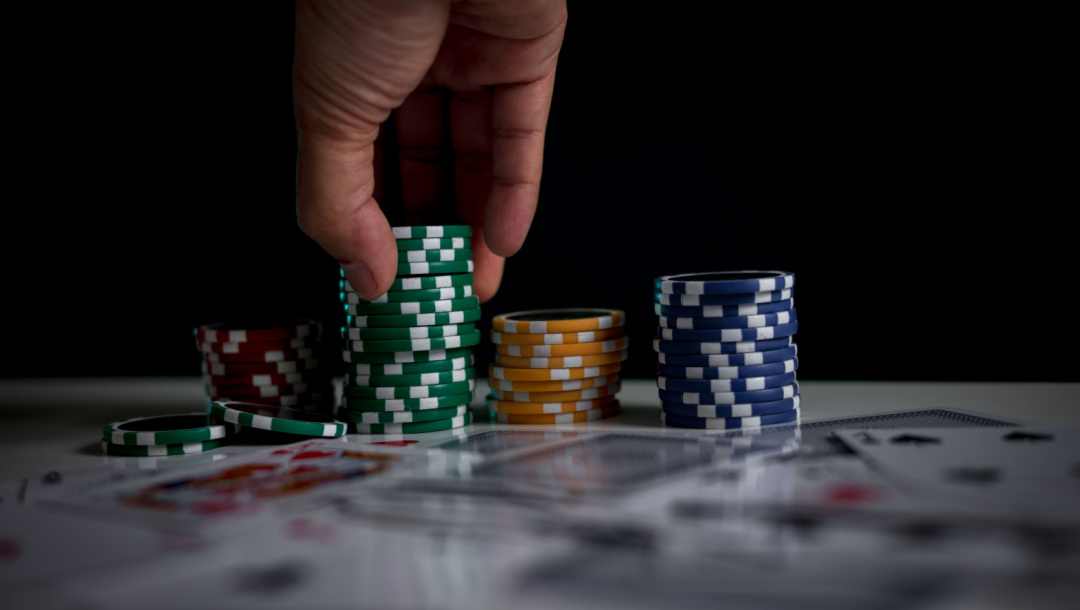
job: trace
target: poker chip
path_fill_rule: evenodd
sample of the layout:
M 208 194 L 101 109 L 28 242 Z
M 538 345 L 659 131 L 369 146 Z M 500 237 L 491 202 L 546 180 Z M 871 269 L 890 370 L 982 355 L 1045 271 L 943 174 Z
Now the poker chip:
M 489 376 L 498 379 L 505 379 L 513 381 L 539 381 L 580 379 L 604 376 L 619 372 L 621 368 L 620 364 L 607 365 L 591 367 L 548 369 L 536 369 L 501 367 L 493 365 L 489 367 Z
M 730 405 L 742 403 L 770 402 L 792 398 L 800 394 L 797 382 L 792 384 L 775 388 L 753 391 L 715 392 L 671 391 L 663 390 L 659 391 L 661 402 L 668 403 L 679 403 L 691 405 L 705 404 L 722 405 Z
M 618 414 L 617 394 L 621 387 L 618 374 L 628 355 L 628 341 L 624 335 L 625 314 L 619 310 L 599 308 L 575 308 L 571 309 L 535 310 L 502 314 L 493 318 L 491 338 L 496 347 L 495 363 L 489 368 L 489 381 L 492 391 L 488 404 L 497 422 L 520 424 L 554 424 L 584 422 Z
M 752 352 L 737 354 L 669 354 L 662 352 L 658 353 L 658 364 L 687 367 L 711 367 L 749 366 L 766 364 L 794 359 L 797 355 L 797 345 L 792 345 L 788 347 L 762 352 Z
M 413 363 L 399 363 L 377 364 L 359 363 L 346 365 L 346 373 L 350 375 L 396 375 L 440 372 L 464 369 L 474 365 L 475 358 L 469 354 L 464 356 L 437 361 Z
M 345 362 L 352 362 L 352 353 L 420 351 L 447 350 L 474 346 L 480 343 L 480 331 L 473 332 L 447 337 L 419 339 L 352 341 L 346 343 Z
M 656 291 L 665 294 L 708 295 L 737 294 L 764 292 L 789 289 L 794 286 L 794 275 L 779 271 L 725 271 L 721 272 L 691 273 L 662 276 L 656 280 Z
M 388 292 L 373 299 L 365 299 L 358 294 L 351 291 L 351 287 L 343 287 L 343 291 L 339 295 L 342 302 L 351 304 L 370 303 L 415 302 L 447 300 L 464 298 L 473 296 L 473 284 L 463 284 L 465 285 L 428 289 L 421 289 L 398 292 Z
M 345 384 L 344 395 L 349 397 L 373 399 L 422 398 L 471 393 L 475 387 L 475 381 L 470 379 L 466 381 L 453 383 L 426 385 L 398 386 L 363 386 L 351 384 Z
M 345 434 L 346 428 L 345 424 L 326 414 L 312 411 L 244 402 L 226 401 L 214 401 L 209 408 L 212 420 L 248 428 L 311 437 L 336 438 Z
M 703 380 L 672 378 L 657 376 L 657 384 L 660 390 L 683 392 L 718 393 L 725 392 L 752 392 L 788 386 L 795 382 L 795 373 L 787 373 L 772 376 L 731 379 L 715 379 Z
M 135 445 L 115 444 L 104 440 L 100 443 L 102 451 L 105 455 L 127 457 L 160 457 L 186 455 L 203 453 L 226 445 L 225 439 L 218 439 L 171 444 Z
M 664 425 L 676 427 L 718 430 L 724 430 L 746 428 L 758 428 L 764 426 L 797 422 L 799 417 L 799 410 L 795 409 L 788 412 L 756 416 L 729 418 L 724 417 L 710 418 L 685 417 L 662 411 L 661 420 Z
M 412 263 L 465 261 L 472 259 L 473 253 L 471 249 L 431 249 L 403 250 L 398 248 L 398 259 L 399 263 L 403 262 Z
M 791 311 L 781 311 L 781 312 L 741 316 L 719 317 L 702 317 L 698 318 L 688 317 L 675 317 L 659 316 L 658 320 L 661 328 L 692 330 L 741 329 L 750 329 L 787 324 L 794 322 Z
M 493 343 L 497 344 L 546 345 L 592 343 L 623 338 L 623 331 L 621 327 L 612 329 L 565 333 L 523 334 L 491 332 L 491 339 Z
M 469 412 L 463 415 L 446 419 L 410 423 L 377 423 L 371 424 L 349 423 L 349 431 L 361 434 L 413 434 L 442 431 L 459 428 L 469 425 L 472 421 L 472 416 Z
M 680 294 L 667 294 L 657 291 L 655 295 L 655 302 L 661 305 L 672 306 L 700 307 L 705 306 L 731 306 L 749 304 L 762 304 L 779 302 L 792 299 L 792 289 L 741 294 L 708 294 L 702 295 Z
M 343 400 L 342 408 L 352 411 L 382 411 L 389 412 L 441 409 L 462 406 L 468 406 L 472 400 L 471 392 L 466 393 L 422 398 L 394 399 L 370 399 L 353 397 L 346 395 Z
M 554 309 L 517 312 L 495 316 L 492 321 L 492 328 L 498 332 L 514 334 L 520 333 L 527 334 L 570 333 L 610 329 L 623 326 L 626 316 L 621 310 L 605 309 Z
M 223 439 L 231 433 L 229 427 L 212 423 L 205 412 L 188 413 L 134 418 L 108 424 L 103 429 L 103 440 L 110 444 L 129 446 L 135 445 L 140 446 L 169 445 L 193 443 Z
M 399 251 L 422 250 L 453 249 L 466 249 L 471 247 L 471 241 L 464 237 L 451 237 L 447 238 L 398 239 L 396 239 L 396 246 Z
M 628 349 L 629 340 L 626 336 L 619 339 L 589 343 L 580 343 L 544 345 L 501 344 L 495 345 L 497 354 L 519 357 L 559 357 L 608 353 Z
M 657 338 L 663 341 L 688 342 L 715 342 L 726 343 L 749 342 L 758 342 L 793 336 L 799 327 L 797 321 L 785 324 L 744 329 L 745 328 L 701 330 L 687 330 L 664 328 L 658 328 Z
M 441 262 L 431 262 L 403 263 L 399 262 L 397 266 L 397 273 L 400 275 L 437 275 L 467 273 L 473 273 L 474 269 L 474 264 L 472 260 L 465 261 Z
M 777 339 L 758 341 L 745 341 L 730 343 L 715 341 L 665 341 L 658 339 L 654 340 L 653 346 L 655 351 L 670 354 L 736 354 L 758 352 L 764 352 L 779 349 L 788 348 L 794 344 L 790 336 Z
M 440 238 L 468 238 L 472 236 L 472 231 L 471 227 L 464 225 L 431 225 L 429 226 L 408 226 L 392 227 L 392 231 L 396 240 Z
M 450 324 L 438 326 L 415 326 L 398 328 L 390 327 L 360 328 L 342 328 L 342 335 L 347 340 L 357 340 L 414 339 L 435 338 L 457 336 L 462 333 L 477 332 L 475 324 Z
M 611 374 L 607 376 L 574 380 L 552 381 L 517 381 L 489 378 L 489 384 L 492 390 L 534 392 L 548 392 L 569 391 L 600 387 L 618 383 L 620 378 L 618 374 Z
M 349 375 L 348 382 L 355 385 L 364 386 L 423 386 L 464 382 L 475 378 L 475 370 L 471 368 L 457 370 L 411 374 L 389 375 Z
M 385 302 L 393 302 L 388 295 L 392 293 L 401 293 L 419 290 L 427 290 L 440 289 L 473 285 L 473 275 L 470 273 L 436 276 L 399 277 L 393 281 L 387 293 L 378 299 L 371 300 L 378 303 L 385 296 Z M 344 271 L 340 272 L 339 289 L 344 292 L 356 292 L 349 282 L 344 277 Z M 397 295 L 402 300 L 414 300 L 404 298 L 406 295 Z
M 672 306 L 654 303 L 654 311 L 657 316 L 671 317 L 708 318 L 725 318 L 739 316 L 749 316 L 782 312 L 788 312 L 793 310 L 793 299 L 788 299 L 775 302 L 758 304 L 720 305 L 688 306 Z
M 491 393 L 494 399 L 527 403 L 572 402 L 599 398 L 616 394 L 621 388 L 621 384 L 617 382 L 604 386 L 575 390 L 546 392 L 518 392 L 507 390 L 493 389 Z
M 460 406 L 441 409 L 418 410 L 408 411 L 359 411 L 341 410 L 338 414 L 339 419 L 348 423 L 363 424 L 394 423 L 414 423 L 449 419 L 465 415 L 468 411 L 468 406 Z
M 201 353 L 205 389 L 211 401 L 233 401 L 257 403 L 264 406 L 301 407 L 328 413 L 332 406 L 333 389 L 328 374 L 320 370 L 318 357 L 321 353 L 321 325 L 310 320 L 278 326 L 258 325 L 247 326 L 216 324 L 201 326 L 195 330 L 196 345 Z
M 800 400 L 798 396 L 778 401 L 724 405 L 714 405 L 710 404 L 698 405 L 691 405 L 680 403 L 662 403 L 662 408 L 665 413 L 678 416 L 700 418 L 718 418 L 745 417 L 786 413 L 798 409 Z
M 670 365 L 660 365 L 657 370 L 661 376 L 672 378 L 695 379 L 732 379 L 780 375 L 794 372 L 798 366 L 797 358 L 768 364 L 744 366 L 720 367 L 686 367 Z
M 495 358 L 495 365 L 518 368 L 569 368 L 608 365 L 625 361 L 628 357 L 628 351 L 624 351 L 601 354 L 574 356 L 546 357 L 533 357 L 529 358 L 509 356 L 497 354 Z
M 476 296 L 457 299 L 453 299 L 434 301 L 406 301 L 402 302 L 343 304 L 345 313 L 358 316 L 400 315 L 471 310 L 479 308 L 479 301 Z
M 493 405 L 498 413 L 510 415 L 535 415 L 573 413 L 598 409 L 608 406 L 615 401 L 615 396 L 607 396 L 602 398 L 562 402 L 525 402 L 501 400 L 493 400 Z
M 456 325 L 474 322 L 480 320 L 480 308 L 466 310 L 434 313 L 408 314 L 396 314 L 361 316 L 346 315 L 346 327 L 365 328 L 406 328 L 426 326 Z
M 599 420 L 617 415 L 620 410 L 619 405 L 616 401 L 607 406 L 584 411 L 553 414 L 516 414 L 497 411 L 497 421 L 504 424 L 547 425 L 580 423 Z
M 398 352 L 346 352 L 346 362 L 370 364 L 397 364 L 433 362 L 464 357 L 471 354 L 471 350 L 466 348 L 446 349 L 417 352 L 404 351 Z

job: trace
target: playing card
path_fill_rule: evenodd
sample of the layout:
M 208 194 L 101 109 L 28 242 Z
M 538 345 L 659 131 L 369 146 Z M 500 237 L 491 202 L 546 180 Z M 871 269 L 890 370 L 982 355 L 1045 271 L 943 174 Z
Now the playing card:
M 838 431 L 837 435 L 847 445 L 899 484 L 912 491 L 933 498 L 945 498 L 973 511 L 988 511 L 1020 517 L 1080 520 L 1080 431 L 1025 428 L 962 428 L 942 429 L 912 428 L 908 429 L 862 429 Z

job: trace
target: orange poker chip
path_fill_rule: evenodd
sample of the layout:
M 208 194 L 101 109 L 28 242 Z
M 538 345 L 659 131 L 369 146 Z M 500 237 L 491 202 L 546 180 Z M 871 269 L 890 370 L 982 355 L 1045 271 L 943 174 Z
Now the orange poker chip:
M 542 345 L 591 343 L 620 338 L 624 335 L 622 327 L 602 330 L 562 333 L 530 334 L 522 334 L 504 333 L 491 331 L 491 339 L 494 344 Z
M 504 379 L 514 381 L 557 381 L 581 379 L 604 376 L 619 372 L 622 368 L 620 363 L 591 367 L 569 368 L 538 369 L 503 367 L 494 365 L 489 367 L 489 377 L 496 379 Z
M 540 403 L 536 402 L 519 402 L 498 400 L 493 402 L 495 408 L 498 413 L 517 415 L 546 415 L 589 411 L 605 407 L 616 401 L 612 395 L 596 399 L 561 402 Z
M 575 368 L 606 365 L 625 361 L 628 357 L 628 352 L 624 351 L 602 354 L 555 357 L 548 358 L 544 357 L 535 357 L 529 358 L 508 356 L 497 354 L 495 360 L 495 365 L 518 368 Z
M 607 353 L 619 351 L 627 349 L 629 342 L 628 336 L 612 340 L 589 343 L 581 343 L 542 345 L 502 344 L 496 345 L 496 354 L 518 357 L 554 357 L 584 355 Z
M 608 376 L 572 380 L 554 381 L 516 381 L 491 378 L 489 383 L 493 391 L 534 392 L 558 392 L 579 390 L 606 386 L 619 382 L 619 375 L 613 374 Z
M 504 424 L 522 424 L 531 425 L 580 423 L 589 421 L 593 421 L 613 416 L 620 412 L 619 403 L 616 401 L 607 406 L 590 410 L 577 412 L 553 414 L 522 414 L 496 413 L 497 421 Z
M 495 316 L 492 321 L 492 328 L 503 333 L 520 334 L 573 333 L 577 332 L 610 329 L 623 326 L 625 319 L 624 311 L 611 309 L 553 309 L 516 312 Z
M 510 391 L 493 389 L 492 392 L 498 400 L 525 403 L 549 403 L 572 402 L 595 399 L 613 395 L 620 391 L 622 385 L 616 382 L 608 385 L 576 390 L 547 392 Z

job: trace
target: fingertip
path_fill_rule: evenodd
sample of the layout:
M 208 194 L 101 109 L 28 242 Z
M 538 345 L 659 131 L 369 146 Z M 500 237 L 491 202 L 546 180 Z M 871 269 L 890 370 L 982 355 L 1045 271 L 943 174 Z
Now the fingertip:
M 477 236 L 474 240 L 473 248 L 475 265 L 474 278 L 474 293 L 481 302 L 486 302 L 495 296 L 501 283 L 505 264 L 505 259 L 491 251 L 487 246 L 483 236 Z
M 396 276 L 398 255 L 391 227 L 379 208 L 374 204 L 363 207 L 350 222 L 348 243 L 350 251 L 348 260 L 339 261 L 353 289 L 365 299 L 373 299 L 386 293 L 390 288 Z
M 492 193 L 491 203 L 487 206 L 484 233 L 485 241 L 492 252 L 503 257 L 513 256 L 523 246 L 535 212 L 535 193 L 501 193 L 499 190 L 529 188 L 522 185 L 517 187 L 495 186 Z M 514 199 L 524 199 L 527 203 L 522 203 Z

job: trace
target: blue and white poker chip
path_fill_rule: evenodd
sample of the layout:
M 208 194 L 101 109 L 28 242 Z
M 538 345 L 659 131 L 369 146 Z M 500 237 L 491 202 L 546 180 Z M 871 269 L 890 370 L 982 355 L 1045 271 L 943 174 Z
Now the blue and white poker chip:
M 656 282 L 657 291 L 666 294 L 707 295 L 756 293 L 788 289 L 794 287 L 794 275 L 786 272 L 778 271 L 732 271 L 728 272 L 714 272 L 679 274 L 660 277 Z
M 714 379 L 740 379 L 781 375 L 795 372 L 798 367 L 798 360 L 794 358 L 789 360 L 759 365 L 724 367 L 686 367 L 670 365 L 659 365 L 658 370 L 659 375 L 671 379 L 707 380 Z
M 670 354 L 736 354 L 758 352 L 765 352 L 790 347 L 793 343 L 791 336 L 777 339 L 762 341 L 727 342 L 709 341 L 666 341 L 658 339 L 654 340 L 653 345 L 654 351 Z
M 762 352 L 753 352 L 738 354 L 670 354 L 662 352 L 658 352 L 658 362 L 662 365 L 689 367 L 705 367 L 754 366 L 790 360 L 796 357 L 798 352 L 797 345 L 792 344 L 788 347 Z
M 730 405 L 744 403 L 770 402 L 792 398 L 799 395 L 799 384 L 795 382 L 790 385 L 757 391 L 729 392 L 698 392 L 692 391 L 686 392 L 663 390 L 659 391 L 661 401 L 665 403 L 678 403 L 692 405 L 706 404 L 721 405 Z
M 688 342 L 718 342 L 722 343 L 759 342 L 792 336 L 797 332 L 798 322 L 794 321 L 790 323 L 751 328 L 688 330 L 665 328 L 658 329 L 658 338 L 663 341 Z
M 713 393 L 733 393 L 762 391 L 787 386 L 794 383 L 796 378 L 794 372 L 769 376 L 728 379 L 696 379 L 674 378 L 662 376 L 657 376 L 657 385 L 660 390 L 680 392 Z
M 727 305 L 682 306 L 669 306 L 654 302 L 654 311 L 656 315 L 666 317 L 713 318 L 724 318 L 738 316 L 748 316 L 781 312 L 789 312 L 793 310 L 793 298 L 771 303 L 759 304 Z
M 750 428 L 796 422 L 800 416 L 797 409 L 785 413 L 737 418 L 703 418 L 679 416 L 665 412 L 661 412 L 661 420 L 664 425 L 674 427 L 719 430 Z
M 662 408 L 665 413 L 683 417 L 706 418 L 717 418 L 746 417 L 786 413 L 799 408 L 800 400 L 799 395 L 792 398 L 778 401 L 727 405 L 713 405 L 709 404 L 697 405 L 691 405 L 680 403 L 662 403 Z
M 794 313 L 790 311 L 782 311 L 773 313 L 744 316 L 734 316 L 718 318 L 696 317 L 675 317 L 659 316 L 659 324 L 661 328 L 688 330 L 746 329 L 783 325 L 791 323 L 795 321 Z
M 653 294 L 657 303 L 666 306 L 685 306 L 690 307 L 713 306 L 733 306 L 747 304 L 764 304 L 778 302 L 791 299 L 793 290 L 789 289 L 745 294 L 702 295 L 676 294 L 667 294 L 657 291 Z

